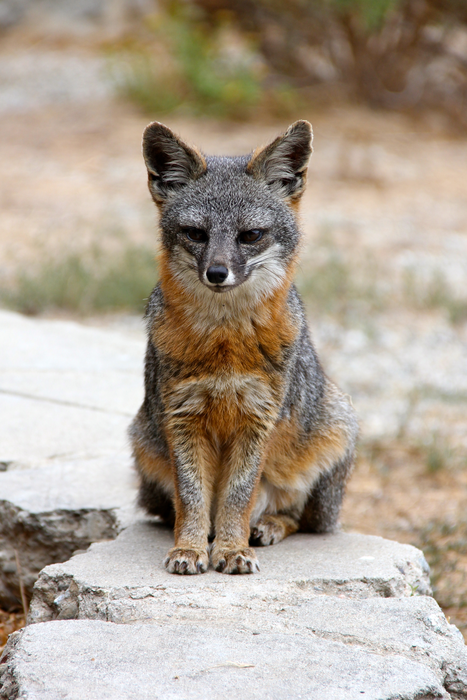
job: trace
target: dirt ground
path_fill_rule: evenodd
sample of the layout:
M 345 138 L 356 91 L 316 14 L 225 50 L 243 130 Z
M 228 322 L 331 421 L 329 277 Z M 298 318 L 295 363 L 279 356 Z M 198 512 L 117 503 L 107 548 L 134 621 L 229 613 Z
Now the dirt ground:
M 297 115 L 313 122 L 315 147 L 301 213 L 304 235 L 300 285 L 310 313 L 312 333 L 328 374 L 350 395 L 361 418 L 361 444 L 355 472 L 350 482 L 342 516 L 343 528 L 397 539 L 422 547 L 432 567 L 435 595 L 448 616 L 467 635 L 467 432 L 467 137 L 451 134 L 441 118 L 427 115 L 416 119 L 353 107 L 340 107 Z M 149 118 L 110 96 L 101 94 L 92 102 L 71 97 L 0 110 L 0 201 L 2 216 L 0 235 L 0 277 L 8 283 L 18 271 L 40 264 L 44 257 L 59 260 L 71 250 L 84 252 L 99 244 L 111 255 L 128 241 L 156 247 L 155 216 L 147 191 L 140 149 L 141 133 Z M 234 124 L 167 117 L 170 127 L 209 153 L 245 153 L 274 137 L 286 124 Z M 126 327 L 125 317 L 86 318 L 89 323 Z M 0 612 L 0 646 L 16 621 Z

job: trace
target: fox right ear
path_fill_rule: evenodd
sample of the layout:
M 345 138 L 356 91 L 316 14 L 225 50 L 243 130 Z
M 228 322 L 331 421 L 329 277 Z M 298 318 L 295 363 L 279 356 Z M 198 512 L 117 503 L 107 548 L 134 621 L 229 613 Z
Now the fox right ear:
M 154 200 L 157 204 L 161 204 L 176 190 L 201 176 L 206 170 L 206 162 L 201 153 L 186 144 L 180 139 L 166 126 L 158 122 L 153 122 L 146 127 L 143 136 L 143 154 L 148 172 L 148 186 Z
M 269 145 L 256 151 L 251 158 L 247 166 L 247 172 L 255 178 L 266 183 L 270 189 L 282 198 L 293 203 L 298 201 L 305 188 L 308 163 L 312 152 L 312 144 L 313 134 L 311 124 L 303 119 L 292 124 L 283 135 L 278 137 Z

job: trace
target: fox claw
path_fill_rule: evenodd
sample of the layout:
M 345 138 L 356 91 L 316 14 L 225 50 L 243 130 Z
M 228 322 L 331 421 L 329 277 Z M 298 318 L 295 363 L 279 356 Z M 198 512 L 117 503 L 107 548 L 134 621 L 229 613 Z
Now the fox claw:
M 250 574 L 259 571 L 259 566 L 254 551 L 249 548 L 238 550 L 232 550 L 220 552 L 216 555 L 215 549 L 212 554 L 214 568 L 219 572 L 231 574 Z
M 182 575 L 189 575 L 203 573 L 207 572 L 208 564 L 208 557 L 205 551 L 200 552 L 195 550 L 177 548 L 173 548 L 169 552 L 164 564 L 169 572 Z

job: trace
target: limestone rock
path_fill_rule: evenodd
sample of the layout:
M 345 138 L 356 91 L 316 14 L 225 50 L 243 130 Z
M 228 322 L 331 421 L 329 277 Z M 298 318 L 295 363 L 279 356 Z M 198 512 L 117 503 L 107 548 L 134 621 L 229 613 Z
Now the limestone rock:
M 43 460 L 61 456 L 78 455 L 86 457 L 127 449 L 126 427 L 137 410 L 143 398 L 143 370 L 144 338 L 132 338 L 120 333 L 90 328 L 71 322 L 60 321 L 32 320 L 10 312 L 0 311 L 0 462 L 25 463 L 32 468 Z
M 444 669 L 433 670 L 433 665 L 380 647 L 377 653 L 356 643 L 324 639 L 310 631 L 298 635 L 295 630 L 280 632 L 260 629 L 252 632 L 244 628 L 240 610 L 236 626 L 193 625 L 180 619 L 171 623 L 121 625 L 91 620 L 74 620 L 43 623 L 28 627 L 9 640 L 0 667 L 2 700 L 57 700 L 60 696 L 72 700 L 153 700 L 157 698 L 214 700 L 220 697 L 257 700 L 285 697 L 292 699 L 331 700 L 444 700 L 467 697 L 465 681 L 453 680 Z
M 200 576 L 178 576 L 167 573 L 161 561 L 173 541 L 172 533 L 157 522 L 143 521 L 130 524 L 114 541 L 98 543 L 64 563 L 48 566 L 42 571 L 35 586 L 28 626 L 9 642 L 3 664 L 4 696 L 48 700 L 63 696 L 84 700 L 99 697 L 115 700 L 166 698 L 217 698 L 224 694 L 234 698 L 310 698 L 314 700 L 352 700 L 363 697 L 375 700 L 416 700 L 467 699 L 467 654 L 461 634 L 446 618 L 429 594 L 428 569 L 422 554 L 415 548 L 375 537 L 342 533 L 331 535 L 294 535 L 278 545 L 259 549 L 261 572 L 250 576 L 228 576 L 211 570 Z
M 27 594 L 31 592 L 39 571 L 49 563 L 67 560 L 75 550 L 87 548 L 91 542 L 114 538 L 129 521 L 136 492 L 126 430 L 143 397 L 143 370 L 144 337 L 87 327 L 71 322 L 27 318 L 15 313 L 0 310 L 0 605 L 8 608 L 18 606 L 20 572 Z
M 62 564 L 51 565 L 43 570 L 35 586 L 30 615 L 31 623 L 71 617 L 125 622 L 164 618 L 172 613 L 175 601 L 194 622 L 198 619 L 215 621 L 235 614 L 235 608 L 244 606 L 246 601 L 253 614 L 259 614 L 320 595 L 342 595 L 349 598 L 396 597 L 430 593 L 428 567 L 422 553 L 416 548 L 376 537 L 356 534 L 313 535 L 297 534 L 276 545 L 258 549 L 261 572 L 250 576 L 229 576 L 210 569 L 206 574 L 198 576 L 176 576 L 167 572 L 162 563 L 167 551 L 173 544 L 173 536 L 170 530 L 156 523 L 138 522 L 125 529 L 114 542 L 96 543 L 84 554 L 76 556 Z
M 136 490 L 128 454 L 117 454 L 86 460 L 81 459 L 57 460 L 36 469 L 12 469 L 0 473 L 0 604 L 5 608 L 17 607 L 20 598 L 19 585 L 19 572 L 28 595 L 32 593 L 32 588 L 40 570 L 49 563 L 67 560 L 75 550 L 85 549 L 93 542 L 112 539 L 132 520 Z
M 222 693 L 234 698 L 300 698 L 348 700 L 364 697 L 376 700 L 419 700 L 467 698 L 467 653 L 460 632 L 448 622 L 429 594 L 428 568 L 421 552 L 410 546 L 359 534 L 312 535 L 296 534 L 276 546 L 259 549 L 261 572 L 250 576 L 228 576 L 211 570 L 200 576 L 170 575 L 161 564 L 174 535 L 157 522 L 144 521 L 131 524 L 112 542 L 93 544 L 87 552 L 43 569 L 35 586 L 29 621 L 35 624 L 23 631 L 5 666 L 4 682 L 24 693 L 21 697 L 47 700 L 68 693 L 67 697 L 84 700 L 94 694 L 114 700 L 133 698 L 218 698 Z M 63 647 L 66 638 L 67 653 L 60 656 L 53 649 Z M 76 684 L 80 694 L 73 695 Z

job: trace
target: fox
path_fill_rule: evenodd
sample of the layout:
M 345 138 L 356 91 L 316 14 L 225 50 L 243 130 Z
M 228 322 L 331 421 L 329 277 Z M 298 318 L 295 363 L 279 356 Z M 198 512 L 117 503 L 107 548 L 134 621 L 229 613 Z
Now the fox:
M 311 123 L 299 119 L 272 142 L 244 157 L 207 156 L 159 122 L 151 122 L 144 131 L 142 150 L 148 174 L 148 189 L 159 211 L 160 246 L 158 283 L 148 299 L 145 317 L 148 337 L 144 371 L 145 397 L 129 431 L 139 481 L 138 505 L 174 528 L 174 544 L 163 563 L 170 574 L 204 574 L 211 564 L 216 571 L 231 574 L 247 574 L 260 571 L 255 547 L 273 545 L 295 532 L 331 533 L 337 527 L 345 487 L 353 467 L 358 422 L 349 396 L 340 391 L 324 372 L 310 337 L 304 307 L 293 281 L 302 237 L 298 220 L 298 205 L 305 188 L 313 137 Z

